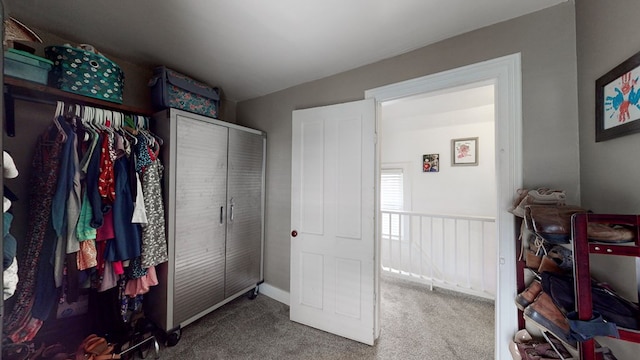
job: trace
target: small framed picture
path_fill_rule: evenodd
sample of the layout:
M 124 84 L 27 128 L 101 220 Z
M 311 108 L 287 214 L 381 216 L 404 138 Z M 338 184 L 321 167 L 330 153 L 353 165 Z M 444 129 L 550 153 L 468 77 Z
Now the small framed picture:
M 439 172 L 439 154 L 426 154 L 424 155 L 423 156 L 423 172 Z
M 471 138 L 451 139 L 452 153 L 452 166 L 478 166 L 478 137 Z

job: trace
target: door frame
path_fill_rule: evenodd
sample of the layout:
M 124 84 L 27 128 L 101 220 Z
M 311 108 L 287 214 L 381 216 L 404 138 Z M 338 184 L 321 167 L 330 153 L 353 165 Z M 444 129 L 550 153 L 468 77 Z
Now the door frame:
M 497 214 L 496 218 L 498 233 L 497 260 L 497 284 L 495 306 L 495 359 L 509 358 L 508 345 L 514 334 L 518 329 L 517 310 L 513 300 L 517 292 L 516 277 L 515 218 L 509 211 L 514 194 L 523 184 L 522 145 L 522 102 L 521 53 L 516 53 L 502 57 L 401 82 L 372 89 L 365 91 L 365 98 L 374 98 L 376 105 L 376 134 L 378 134 L 381 120 L 381 103 L 387 101 L 420 94 L 474 84 L 495 84 L 495 142 L 497 197 Z M 378 215 L 380 211 L 379 194 L 376 190 L 375 203 L 377 235 L 376 240 L 376 258 L 375 289 L 376 293 L 375 328 L 376 339 L 380 333 L 380 220 Z M 380 147 L 376 144 L 376 189 L 380 187 Z

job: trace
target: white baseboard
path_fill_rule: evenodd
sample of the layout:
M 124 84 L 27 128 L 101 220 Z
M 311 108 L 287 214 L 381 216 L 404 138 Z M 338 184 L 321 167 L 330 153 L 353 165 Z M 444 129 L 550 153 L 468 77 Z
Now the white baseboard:
M 289 292 L 282 290 L 271 285 L 267 283 L 263 283 L 259 285 L 259 290 L 260 294 L 267 296 L 286 305 L 290 305 L 290 296 Z

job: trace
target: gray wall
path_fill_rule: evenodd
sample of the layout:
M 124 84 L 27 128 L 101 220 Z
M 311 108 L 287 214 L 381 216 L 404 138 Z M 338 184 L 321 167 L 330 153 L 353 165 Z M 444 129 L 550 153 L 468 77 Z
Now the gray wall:
M 574 5 L 569 2 L 548 9 L 462 35 L 383 61 L 340 74 L 301 85 L 262 97 L 239 103 L 237 107 L 238 123 L 266 131 L 268 135 L 265 270 L 265 282 L 285 291 L 289 291 L 290 231 L 290 212 L 291 114 L 292 110 L 363 99 L 365 90 L 422 76 L 518 52 L 522 52 L 524 181 L 527 188 L 545 185 L 566 190 L 571 201 L 576 203 L 579 199 L 578 132 Z
M 584 206 L 601 213 L 640 213 L 640 192 L 637 185 L 640 180 L 640 164 L 636 159 L 640 151 L 640 134 L 634 134 L 598 143 L 595 142 L 595 81 L 600 77 L 640 50 L 640 36 L 638 36 L 637 15 L 640 11 L 640 3 L 636 0 L 616 0 L 612 1 L 588 0 L 576 1 L 577 50 L 578 58 L 578 85 L 580 142 L 581 196 Z M 634 258 L 591 256 L 592 273 L 600 280 L 609 282 L 628 299 L 635 300 L 637 295 Z M 601 342 L 611 347 L 619 359 L 636 359 L 640 350 L 640 345 L 620 341 L 602 340 Z
M 640 11 L 640 2 L 636 0 L 617 0 L 613 1 L 581 0 L 576 3 L 577 28 L 578 78 L 579 89 L 581 171 L 583 204 L 599 212 L 623 212 L 636 213 L 640 211 L 640 197 L 637 190 L 640 177 L 640 163 L 635 161 L 636 154 L 640 154 L 640 134 L 635 134 L 597 143 L 595 141 L 595 81 L 600 77 L 640 50 L 640 36 L 638 36 L 637 15 Z

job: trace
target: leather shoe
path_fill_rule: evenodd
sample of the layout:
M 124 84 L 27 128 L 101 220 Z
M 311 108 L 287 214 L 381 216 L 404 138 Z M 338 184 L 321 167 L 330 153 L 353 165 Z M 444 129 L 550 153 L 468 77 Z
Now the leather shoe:
M 532 205 L 525 206 L 525 218 L 528 224 L 536 234 L 545 239 L 548 243 L 555 244 L 568 244 L 571 237 L 571 216 L 575 213 L 580 213 L 587 212 L 587 210 L 577 206 L 568 205 L 564 206 Z
M 519 217 L 524 218 L 525 216 L 525 207 L 528 205 L 538 204 L 549 205 L 565 205 L 566 193 L 562 190 L 553 190 L 546 188 L 539 188 L 535 190 L 520 189 L 517 193 L 518 196 L 510 210 L 510 212 Z
M 516 300 L 516 305 L 520 310 L 524 311 L 525 308 L 535 301 L 535 300 L 542 290 L 542 286 L 539 280 L 534 280 L 524 291 L 517 295 Z
M 539 274 L 543 272 L 549 272 L 559 274 L 564 274 L 566 271 L 560 267 L 554 259 L 548 255 L 544 255 L 546 256 L 543 256 L 539 267 L 537 271 Z
M 634 241 L 636 236 L 635 232 L 631 228 L 619 225 L 611 225 L 599 223 L 587 223 L 587 236 L 589 241 L 608 243 L 621 243 Z
M 576 343 L 570 336 L 570 326 L 567 318 L 566 317 L 555 304 L 550 296 L 542 290 L 535 301 L 525 308 L 524 313 L 524 317 L 535 323 L 540 327 L 554 334 L 557 338 L 570 345 L 575 347 Z

